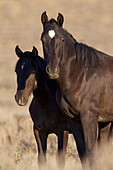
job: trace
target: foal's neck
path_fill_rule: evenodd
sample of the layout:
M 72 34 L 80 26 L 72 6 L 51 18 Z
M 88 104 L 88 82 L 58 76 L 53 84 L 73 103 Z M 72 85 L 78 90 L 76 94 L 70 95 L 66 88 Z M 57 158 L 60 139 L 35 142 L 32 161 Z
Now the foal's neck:
M 53 96 L 56 96 L 52 93 L 56 93 L 56 84 L 55 80 L 50 80 L 46 72 L 46 66 L 45 61 L 42 60 L 44 59 L 39 59 L 41 60 L 40 63 L 40 67 L 38 64 L 38 68 L 37 70 L 38 74 L 37 83 L 37 88 L 34 93 L 34 95 L 37 99 L 39 103 L 45 103 L 50 101 L 48 100 L 53 100 Z

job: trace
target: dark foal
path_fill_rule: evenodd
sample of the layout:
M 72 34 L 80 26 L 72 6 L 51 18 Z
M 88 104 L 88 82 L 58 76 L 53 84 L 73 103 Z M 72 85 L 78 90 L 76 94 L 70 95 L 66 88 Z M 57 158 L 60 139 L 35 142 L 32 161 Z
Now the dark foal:
M 34 124 L 34 133 L 38 147 L 38 161 L 40 166 L 43 165 L 46 160 L 47 138 L 49 134 L 53 133 L 57 135 L 58 139 L 58 154 L 57 158 L 58 162 L 58 165 L 62 167 L 64 166 L 66 149 L 68 137 L 68 131 L 72 133 L 73 133 L 74 137 L 75 138 L 78 151 L 81 161 L 83 160 L 85 150 L 85 146 L 83 133 L 80 121 L 78 118 L 72 119 L 66 116 L 61 110 L 58 105 L 56 101 L 56 91 L 57 87 L 56 80 L 50 80 L 46 72 L 46 65 L 45 60 L 38 56 L 38 52 L 36 48 L 34 46 L 32 52 L 25 52 L 23 53 L 17 45 L 15 50 L 19 59 L 17 62 L 15 70 L 17 75 L 17 92 L 15 96 L 16 101 L 18 105 L 23 106 L 27 103 L 30 93 L 33 92 L 33 98 L 31 104 L 29 108 L 30 114 Z M 75 124 L 75 120 L 76 122 L 76 127 Z
M 55 18 L 48 21 L 48 18 L 45 11 L 41 16 L 41 20 L 43 25 L 43 32 L 41 38 L 43 46 L 44 56 L 47 63 L 46 70 L 51 79 L 57 79 L 58 86 L 59 92 L 57 96 L 57 99 L 61 107 L 65 112 L 67 114 L 72 117 L 79 115 L 80 117 L 83 129 L 86 147 L 86 153 L 88 157 L 90 164 L 91 169 L 95 168 L 94 167 L 94 152 L 97 140 L 97 126 L 98 122 L 113 122 L 113 96 L 110 94 L 113 94 L 113 57 L 106 54 L 84 44 L 78 42 L 65 30 L 62 27 L 64 20 L 63 15 L 59 14 L 56 22 Z

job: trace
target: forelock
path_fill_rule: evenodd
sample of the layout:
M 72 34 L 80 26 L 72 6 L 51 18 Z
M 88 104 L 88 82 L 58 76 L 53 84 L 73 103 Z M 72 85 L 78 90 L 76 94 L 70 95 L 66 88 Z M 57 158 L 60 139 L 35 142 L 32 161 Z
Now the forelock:
M 52 18 L 53 19 L 50 19 L 48 23 L 52 24 L 56 23 L 54 24 L 57 24 L 57 21 L 56 20 Z

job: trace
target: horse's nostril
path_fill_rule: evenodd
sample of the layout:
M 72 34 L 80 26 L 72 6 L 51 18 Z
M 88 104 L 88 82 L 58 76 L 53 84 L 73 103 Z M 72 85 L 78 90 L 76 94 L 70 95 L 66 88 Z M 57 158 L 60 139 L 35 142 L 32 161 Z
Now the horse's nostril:
M 49 65 L 47 65 L 46 70 L 47 73 L 50 73 L 50 69 Z
M 60 77 L 59 76 L 59 67 L 57 65 L 55 68 L 51 68 L 51 66 L 49 65 L 47 65 L 46 70 L 47 74 L 49 75 L 51 79 L 56 78 Z
M 58 67 L 55 68 L 55 73 L 58 73 Z
M 51 72 L 50 67 L 51 66 L 47 65 L 46 70 L 46 72 L 50 74 Z M 55 67 L 55 69 L 53 69 L 53 73 L 56 73 L 54 74 L 58 73 L 58 67 Z

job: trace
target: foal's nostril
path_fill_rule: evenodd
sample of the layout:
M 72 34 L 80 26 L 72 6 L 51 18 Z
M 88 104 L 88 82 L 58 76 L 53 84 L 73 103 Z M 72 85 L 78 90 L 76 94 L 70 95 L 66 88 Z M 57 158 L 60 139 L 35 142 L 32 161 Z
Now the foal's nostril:
M 21 101 L 22 99 L 22 103 L 25 103 L 26 100 L 24 96 L 23 95 Z
M 17 101 L 17 95 L 14 96 L 16 103 Z
M 19 102 L 19 98 L 17 93 L 14 97 L 15 97 L 15 100 L 18 104 Z
M 22 103 L 22 102 L 19 98 L 18 103 L 20 106 Z

